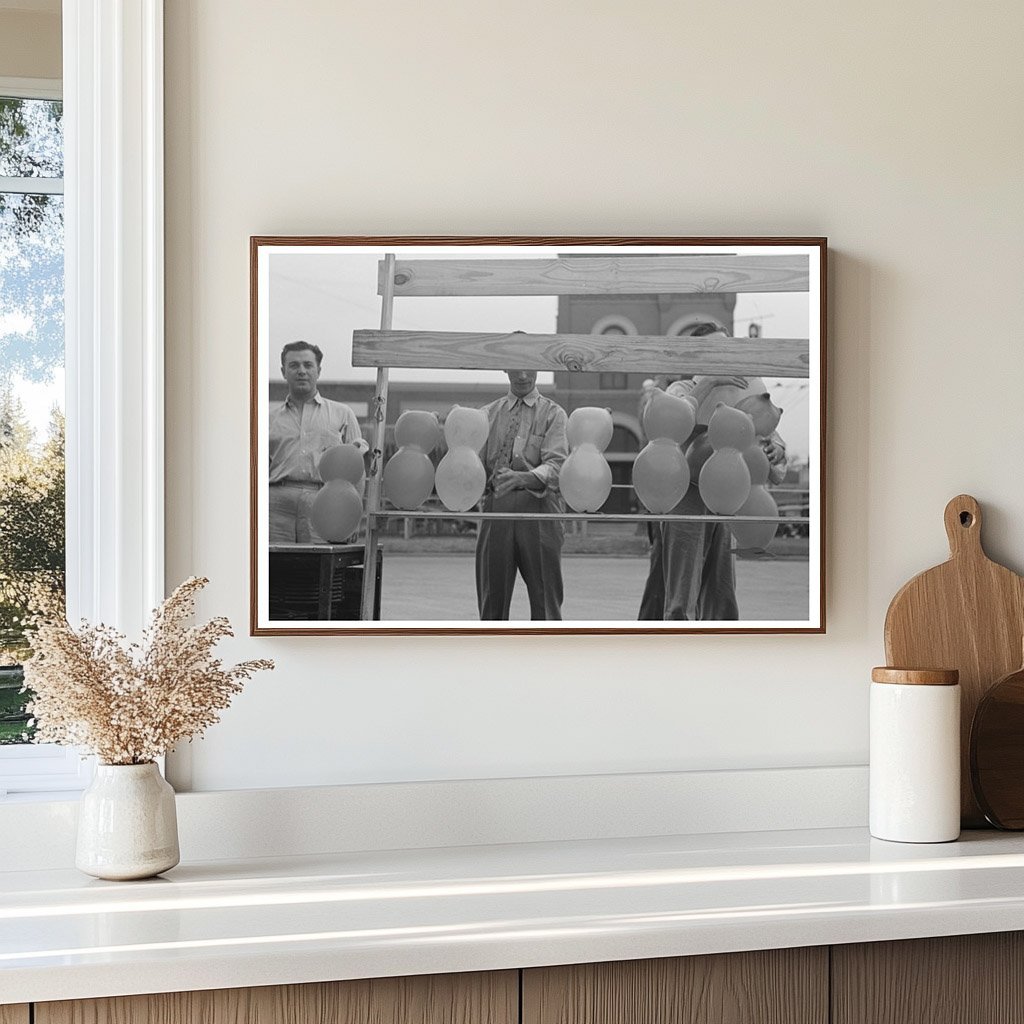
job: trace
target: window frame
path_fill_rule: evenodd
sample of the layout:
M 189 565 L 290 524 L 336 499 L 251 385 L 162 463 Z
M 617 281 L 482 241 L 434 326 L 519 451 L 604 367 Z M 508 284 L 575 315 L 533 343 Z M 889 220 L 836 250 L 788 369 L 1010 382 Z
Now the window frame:
M 66 565 L 68 618 L 105 622 L 138 637 L 148 613 L 164 596 L 164 452 L 163 0 L 99 0 L 91 4 L 63 0 L 63 80 L 59 83 L 43 79 L 0 79 L 8 89 L 38 90 L 22 98 L 64 99 L 66 469 Z M 94 764 L 75 750 L 43 745 L 14 745 L 0 749 L 0 795 L 70 796 L 88 784 Z
M 0 747 L 0 799 L 14 793 L 48 793 L 81 790 L 91 778 L 93 766 L 72 749 L 50 744 L 7 744 Z M 54 79 L 13 78 L 0 76 L 0 96 L 34 100 L 57 101 L 63 99 L 62 81 Z M 0 177 L 0 191 L 26 194 L 43 192 L 54 194 L 64 194 L 64 178 Z

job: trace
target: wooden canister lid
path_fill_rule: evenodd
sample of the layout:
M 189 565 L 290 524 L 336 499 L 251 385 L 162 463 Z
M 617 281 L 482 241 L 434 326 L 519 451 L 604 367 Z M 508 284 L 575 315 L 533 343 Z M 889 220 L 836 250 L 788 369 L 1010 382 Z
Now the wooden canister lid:
M 871 676 L 873 682 L 889 684 L 942 685 L 957 685 L 959 681 L 959 672 L 955 669 L 926 668 L 908 669 L 889 667 L 874 667 Z

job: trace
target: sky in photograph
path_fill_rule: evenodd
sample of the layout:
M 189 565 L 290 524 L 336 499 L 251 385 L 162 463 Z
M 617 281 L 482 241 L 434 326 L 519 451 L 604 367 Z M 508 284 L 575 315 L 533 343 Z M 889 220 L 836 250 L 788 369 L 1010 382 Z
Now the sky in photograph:
M 377 266 L 384 253 L 270 253 L 269 344 L 267 354 L 267 370 L 271 380 L 280 377 L 280 350 L 285 343 L 301 339 L 317 344 L 324 353 L 323 381 L 375 380 L 376 368 L 351 366 L 352 330 L 380 328 L 381 299 L 377 294 Z M 392 327 L 396 330 L 556 333 L 557 296 L 401 297 L 394 301 Z M 808 305 L 806 293 L 739 293 L 735 313 L 735 333 L 744 337 L 752 319 L 761 324 L 762 338 L 808 336 Z M 766 382 L 774 402 L 785 410 L 779 429 L 792 456 L 806 460 L 809 446 L 808 389 L 806 380 L 771 380 Z M 497 371 L 394 368 L 389 376 L 392 381 L 469 381 L 505 383 L 505 375 Z M 541 372 L 537 381 L 550 384 L 553 375 Z

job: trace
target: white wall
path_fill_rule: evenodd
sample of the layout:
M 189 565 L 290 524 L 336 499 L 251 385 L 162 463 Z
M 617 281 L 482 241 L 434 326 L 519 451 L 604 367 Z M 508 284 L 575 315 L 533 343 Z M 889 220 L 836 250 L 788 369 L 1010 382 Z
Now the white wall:
M 168 583 L 198 571 L 213 579 L 203 611 L 226 613 L 245 634 L 248 608 L 248 238 L 251 234 L 386 233 L 828 235 L 831 243 L 828 541 L 828 634 L 820 637 L 240 638 L 227 655 L 275 657 L 279 669 L 253 683 L 191 756 L 195 789 L 564 773 L 859 763 L 865 761 L 868 669 L 882 659 L 881 628 L 889 596 L 910 574 L 946 557 L 941 509 L 954 493 L 972 491 L 986 506 L 986 541 L 991 555 L 1024 570 L 1024 419 L 1021 414 L 1024 302 L 1023 8 L 1018 4 L 797 2 L 723 3 L 519 0 L 515 3 L 300 0 L 167 0 L 168 204 Z

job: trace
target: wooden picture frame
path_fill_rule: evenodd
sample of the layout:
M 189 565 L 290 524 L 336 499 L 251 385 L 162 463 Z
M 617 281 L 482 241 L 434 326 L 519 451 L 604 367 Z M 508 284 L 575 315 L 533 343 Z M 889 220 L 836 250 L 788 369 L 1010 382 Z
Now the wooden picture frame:
M 669 237 L 254 236 L 250 240 L 250 562 L 252 635 L 643 633 L 824 633 L 825 629 L 825 449 L 827 240 L 823 238 Z M 604 456 L 612 471 L 613 490 L 601 510 L 575 512 L 557 497 L 536 512 L 508 511 L 497 497 L 457 512 L 431 493 L 422 507 L 398 509 L 389 503 L 381 480 L 395 447 L 392 428 L 399 412 L 420 408 L 444 420 L 448 407 L 460 405 L 490 408 L 488 496 L 501 479 L 490 456 L 515 434 L 516 451 L 499 454 L 516 488 L 554 496 L 566 451 L 562 408 L 605 407 L 613 415 L 613 441 Z M 717 396 L 754 414 L 764 400 L 745 402 L 757 391 L 789 400 L 776 429 L 755 442 L 772 460 L 770 488 L 778 514 L 747 503 L 730 515 L 712 513 L 694 448 L 704 424 L 687 438 L 694 481 L 685 501 L 667 512 L 650 513 L 631 486 L 630 471 L 645 443 L 640 412 L 654 391 L 667 387 L 699 409 L 704 423 Z M 309 516 L 324 524 L 328 498 L 317 469 L 320 451 L 353 435 L 338 417 L 357 424 L 367 446 L 362 517 L 348 542 L 323 542 Z M 535 422 L 500 425 L 515 403 L 501 369 L 541 374 L 522 415 L 558 420 L 543 440 Z M 532 580 L 528 603 L 519 577 L 509 620 L 480 620 L 520 558 Z M 753 537 L 752 525 L 777 526 L 766 555 L 730 554 L 730 537 Z M 557 606 L 556 575 L 562 591 L 562 620 L 528 618 Z M 553 564 L 550 539 L 568 528 L 571 539 Z M 312 383 L 297 363 L 318 349 Z M 549 444 L 551 475 L 530 443 Z M 533 564 L 535 536 L 544 536 L 543 559 Z M 726 377 L 742 379 L 726 388 L 714 382 Z

